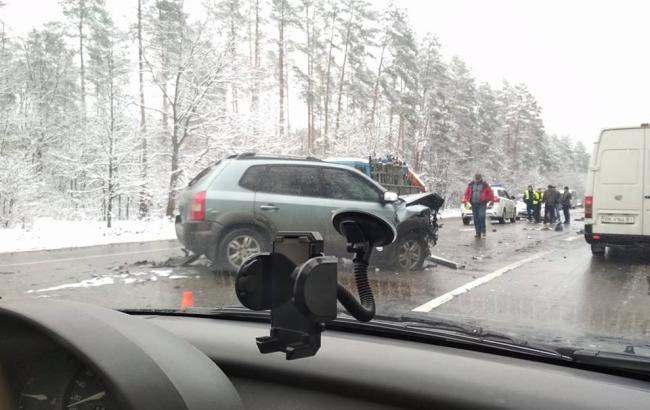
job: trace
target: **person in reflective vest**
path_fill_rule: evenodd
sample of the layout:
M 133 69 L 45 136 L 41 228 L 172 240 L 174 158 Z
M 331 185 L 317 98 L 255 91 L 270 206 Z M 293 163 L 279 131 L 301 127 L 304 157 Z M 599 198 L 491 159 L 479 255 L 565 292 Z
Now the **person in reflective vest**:
M 541 206 L 543 201 L 544 193 L 543 189 L 542 188 L 538 188 L 535 192 L 537 195 L 536 203 L 534 200 L 534 217 L 535 223 L 540 223 L 541 221 Z
M 533 222 L 533 215 L 535 210 L 535 206 L 538 201 L 539 203 L 539 195 L 533 190 L 532 185 L 529 185 L 527 190 L 524 193 L 523 198 L 525 205 L 526 203 L 527 218 L 529 222 Z

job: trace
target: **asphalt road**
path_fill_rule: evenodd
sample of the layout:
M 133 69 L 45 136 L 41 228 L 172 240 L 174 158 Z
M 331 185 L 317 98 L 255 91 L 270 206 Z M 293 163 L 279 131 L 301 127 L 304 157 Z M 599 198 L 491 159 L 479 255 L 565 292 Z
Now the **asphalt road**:
M 650 254 L 641 250 L 610 250 L 604 258 L 594 258 L 579 232 L 583 223 L 576 222 L 559 232 L 526 222 L 488 225 L 488 239 L 475 240 L 472 226 L 463 226 L 458 219 L 445 220 L 434 254 L 465 264 L 464 270 L 432 264 L 419 272 L 411 273 L 377 270 L 370 274 L 379 314 L 398 315 L 407 314 L 426 315 L 472 323 L 491 329 L 532 337 L 539 336 L 559 342 L 626 339 L 647 342 L 650 338 Z M 233 288 L 235 274 L 212 271 L 208 260 L 202 259 L 187 267 L 178 266 L 183 256 L 177 241 L 161 241 L 45 251 L 0 254 L 0 296 L 6 299 L 29 297 L 63 298 L 121 308 L 178 308 L 183 290 L 193 292 L 195 306 L 204 307 L 238 304 Z M 341 272 L 339 280 L 347 286 L 354 286 L 350 272 Z

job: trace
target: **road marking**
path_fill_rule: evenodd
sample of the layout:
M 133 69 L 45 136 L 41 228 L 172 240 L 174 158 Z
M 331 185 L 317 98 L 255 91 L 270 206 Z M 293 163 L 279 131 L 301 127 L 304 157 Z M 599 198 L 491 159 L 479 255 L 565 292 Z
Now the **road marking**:
M 462 232 L 476 231 L 475 230 L 474 228 L 473 228 L 464 228 L 459 230 Z
M 575 237 L 570 237 L 563 239 L 563 241 L 567 241 L 568 242 L 573 241 L 584 238 L 581 236 L 573 236 Z
M 507 272 L 515 269 L 530 262 L 540 258 L 551 252 L 547 251 L 545 252 L 538 253 L 529 257 L 506 266 L 476 279 L 464 285 L 444 294 L 429 301 L 411 310 L 417 312 L 429 312 L 443 304 L 449 302 L 455 297 L 467 292 L 472 289 L 488 282 L 502 275 Z
M 143 253 L 156 252 L 160 252 L 172 250 L 179 250 L 179 247 L 170 247 L 166 248 L 157 248 L 145 250 L 128 252 L 117 253 L 113 253 L 97 255 L 92 255 L 80 257 L 76 257 L 53 259 L 38 261 L 7 264 L 0 265 L 1 268 L 10 267 L 33 265 L 53 263 L 72 261 L 90 259 L 103 258 L 116 256 L 123 256 L 139 254 Z

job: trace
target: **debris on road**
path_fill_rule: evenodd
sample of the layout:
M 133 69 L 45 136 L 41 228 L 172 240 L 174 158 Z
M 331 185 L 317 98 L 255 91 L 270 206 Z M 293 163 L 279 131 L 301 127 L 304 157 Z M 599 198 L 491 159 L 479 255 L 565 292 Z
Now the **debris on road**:
M 464 269 L 466 265 L 458 262 L 456 262 L 437 256 L 433 255 L 431 255 L 427 258 L 431 261 L 438 264 L 449 267 L 453 269 Z
M 201 255 L 197 254 L 189 254 L 191 255 L 186 255 L 186 258 L 181 262 L 179 266 L 187 266 L 199 259 Z

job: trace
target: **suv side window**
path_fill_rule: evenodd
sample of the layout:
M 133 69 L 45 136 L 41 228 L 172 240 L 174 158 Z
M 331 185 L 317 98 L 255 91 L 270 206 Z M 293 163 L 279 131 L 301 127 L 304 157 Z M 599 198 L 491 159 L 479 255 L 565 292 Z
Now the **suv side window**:
M 324 187 L 324 193 L 326 197 L 334 199 L 348 200 L 367 201 L 375 202 L 379 201 L 380 194 L 379 190 L 367 181 L 352 172 L 343 169 L 333 168 L 323 168 L 323 178 L 322 182 Z
M 265 176 L 261 178 L 262 184 L 258 185 L 258 191 L 265 192 L 299 196 L 322 196 L 320 186 L 320 172 L 318 167 L 286 165 L 268 165 L 265 170 Z
M 240 180 L 239 185 L 244 188 L 254 191 L 260 190 L 258 189 L 263 186 L 263 180 L 266 170 L 266 166 L 261 166 L 253 166 L 248 168 Z

